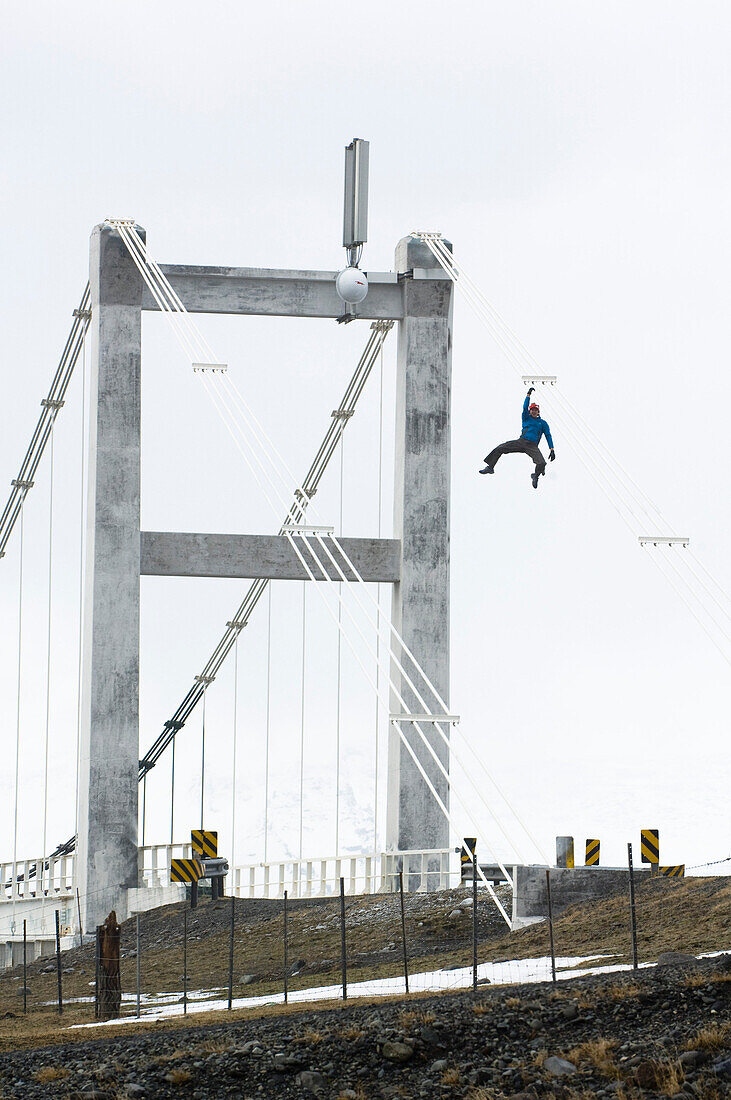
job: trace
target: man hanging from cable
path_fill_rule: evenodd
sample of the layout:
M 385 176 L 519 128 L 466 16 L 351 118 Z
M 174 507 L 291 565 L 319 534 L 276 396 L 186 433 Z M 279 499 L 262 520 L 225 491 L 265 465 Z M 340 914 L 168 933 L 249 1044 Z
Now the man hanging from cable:
M 535 467 L 531 480 L 534 488 L 538 488 L 538 478 L 545 473 L 546 462 L 540 449 L 539 444 L 544 434 L 550 448 L 549 459 L 555 461 L 555 453 L 550 429 L 546 421 L 541 419 L 539 405 L 530 400 L 535 387 L 530 387 L 525 398 L 522 414 L 522 430 L 520 438 L 506 442 L 493 449 L 484 460 L 486 466 L 478 472 L 482 474 L 493 474 L 495 466 L 501 455 L 512 453 L 525 453 L 533 460 Z

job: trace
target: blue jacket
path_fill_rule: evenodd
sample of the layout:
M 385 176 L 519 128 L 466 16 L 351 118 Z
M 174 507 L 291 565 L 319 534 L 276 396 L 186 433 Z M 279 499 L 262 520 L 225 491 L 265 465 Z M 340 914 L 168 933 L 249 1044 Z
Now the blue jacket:
M 539 444 L 544 433 L 549 446 L 552 450 L 554 446 L 552 439 L 550 429 L 546 421 L 538 417 L 534 417 L 529 413 L 530 395 L 527 395 L 523 406 L 522 417 L 522 427 L 521 438 L 526 439 L 534 443 Z

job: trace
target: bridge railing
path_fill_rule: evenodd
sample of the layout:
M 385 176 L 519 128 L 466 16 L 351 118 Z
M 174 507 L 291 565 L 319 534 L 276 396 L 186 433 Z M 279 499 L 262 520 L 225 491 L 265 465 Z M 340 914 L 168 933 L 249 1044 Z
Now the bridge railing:
M 229 873 L 225 889 L 238 897 L 282 899 L 286 890 L 289 897 L 326 897 L 338 894 L 340 878 L 344 879 L 345 892 L 350 895 L 397 891 L 399 887 L 399 872 L 403 872 L 404 890 L 410 892 L 445 889 L 460 883 L 459 867 L 453 868 L 454 857 L 452 849 L 431 849 L 396 852 L 379 852 L 298 860 L 294 859 L 235 866 Z M 147 888 L 170 886 L 170 867 L 172 858 L 192 858 L 191 844 L 148 845 L 139 849 L 139 884 Z
M 12 901 L 33 898 L 38 898 L 73 893 L 75 886 L 75 854 L 57 855 L 28 860 L 0 862 L 0 900 Z
M 286 890 L 290 898 L 325 897 L 338 894 L 342 877 L 345 891 L 349 895 L 393 892 L 399 890 L 399 871 L 403 872 L 404 890 L 409 892 L 445 889 L 459 882 L 459 871 L 450 870 L 451 849 L 435 849 L 403 852 L 381 852 L 335 857 L 250 864 L 234 867 L 227 889 L 237 897 L 282 899 Z

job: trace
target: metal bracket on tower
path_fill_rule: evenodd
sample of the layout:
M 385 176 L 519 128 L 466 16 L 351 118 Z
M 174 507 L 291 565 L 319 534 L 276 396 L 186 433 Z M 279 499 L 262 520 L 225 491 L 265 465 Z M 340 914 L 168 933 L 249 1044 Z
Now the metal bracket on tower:
M 33 487 L 34 483 L 32 480 L 12 479 L 11 484 L 16 487 L 22 489 L 27 490 Z
M 458 724 L 460 721 L 460 716 L 447 714 L 441 715 L 436 715 L 428 713 L 416 713 L 400 714 L 394 713 L 389 715 L 389 719 L 392 723 L 411 722 L 442 724 Z
M 41 402 L 42 407 L 49 408 L 56 410 L 60 410 L 64 406 L 65 402 L 62 400 L 55 400 L 44 398 Z
M 331 417 L 339 419 L 347 420 L 351 418 L 354 414 L 354 410 L 333 410 L 331 413 Z
M 239 631 L 243 629 L 247 626 L 247 622 L 245 621 L 240 622 L 236 621 L 227 621 L 226 626 L 230 629 L 235 629 Z
M 522 378 L 523 383 L 538 383 L 542 385 L 555 385 L 557 382 L 557 376 L 553 375 L 524 375 Z
M 675 536 L 638 536 L 639 545 L 673 545 L 677 544 L 687 548 L 690 540 L 689 537 Z
M 191 367 L 195 373 L 209 371 L 223 373 L 228 369 L 227 364 L 205 363 L 194 362 Z
M 207 686 L 214 682 L 215 676 L 196 675 L 194 678 L 195 682 L 201 683 L 205 686 Z
M 73 309 L 73 317 L 78 318 L 84 320 L 89 320 L 92 315 L 91 309 Z

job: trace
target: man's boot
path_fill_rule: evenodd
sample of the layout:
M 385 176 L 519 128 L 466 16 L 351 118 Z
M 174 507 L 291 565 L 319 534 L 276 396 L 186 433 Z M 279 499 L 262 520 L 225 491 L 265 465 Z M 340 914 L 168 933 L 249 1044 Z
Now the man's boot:
M 536 469 L 531 477 L 532 484 L 535 490 L 538 486 L 538 480 L 540 475 L 537 469 Z

